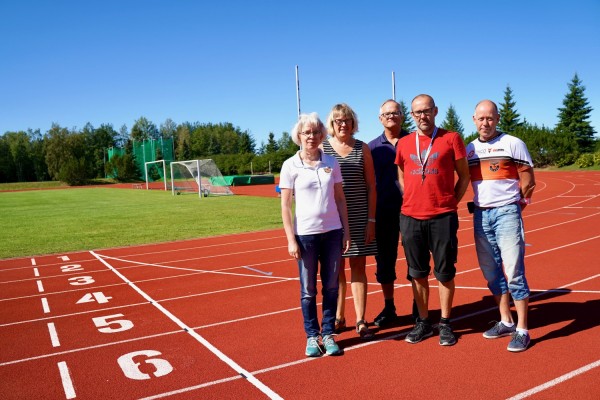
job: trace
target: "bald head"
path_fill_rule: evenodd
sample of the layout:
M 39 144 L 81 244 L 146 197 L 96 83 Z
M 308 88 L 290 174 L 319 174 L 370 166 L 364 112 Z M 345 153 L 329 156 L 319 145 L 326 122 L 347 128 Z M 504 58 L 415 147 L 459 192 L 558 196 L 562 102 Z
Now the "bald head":
M 475 124 L 481 141 L 489 141 L 496 137 L 499 133 L 496 129 L 499 122 L 500 118 L 496 104 L 489 100 L 483 100 L 479 102 L 475 108 L 475 112 L 473 116 L 473 120 Z

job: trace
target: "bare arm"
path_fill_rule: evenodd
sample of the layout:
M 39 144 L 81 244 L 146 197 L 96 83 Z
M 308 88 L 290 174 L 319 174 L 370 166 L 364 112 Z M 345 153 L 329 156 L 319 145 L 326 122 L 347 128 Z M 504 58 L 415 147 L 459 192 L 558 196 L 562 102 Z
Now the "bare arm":
M 350 246 L 350 238 L 348 220 L 347 209 L 345 197 L 343 190 L 343 183 L 335 183 L 334 186 L 334 192 L 335 200 L 337 208 L 343 227 L 343 253 L 345 253 L 349 250 Z
M 532 167 L 530 167 L 522 171 L 518 171 L 519 177 L 521 198 L 525 199 L 529 199 L 532 195 L 536 186 L 535 182 L 534 171 Z M 521 208 L 523 209 L 528 205 L 525 203 L 521 203 Z
M 368 196 L 368 218 L 374 221 L 376 216 L 376 206 L 377 200 L 376 185 L 376 181 L 372 156 L 371 152 L 367 144 L 363 143 L 364 173 Z M 370 221 L 367 224 L 366 230 L 365 243 L 368 244 L 375 239 L 375 223 Z
M 454 189 L 454 193 L 457 203 L 459 203 L 463 197 L 469 185 L 470 181 L 470 175 L 468 166 L 468 162 L 466 158 L 462 158 L 455 161 L 455 171 L 457 172 L 458 178 Z
M 288 243 L 288 253 L 297 260 L 301 257 L 300 250 L 295 237 L 293 223 L 292 205 L 293 193 L 293 189 L 287 189 L 281 188 L 281 201 L 282 219 L 286 236 Z

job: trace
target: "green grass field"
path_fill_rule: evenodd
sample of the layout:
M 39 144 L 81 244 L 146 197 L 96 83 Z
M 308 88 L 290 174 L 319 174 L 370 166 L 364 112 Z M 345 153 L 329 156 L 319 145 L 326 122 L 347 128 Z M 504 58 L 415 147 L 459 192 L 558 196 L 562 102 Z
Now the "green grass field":
M 282 228 L 279 199 L 247 196 L 231 196 L 200 198 L 194 195 L 173 196 L 170 192 L 95 187 L 58 190 L 38 190 L 14 192 L 0 192 L 0 259 L 72 251 L 108 248 L 139 244 L 153 243 L 233 233 Z

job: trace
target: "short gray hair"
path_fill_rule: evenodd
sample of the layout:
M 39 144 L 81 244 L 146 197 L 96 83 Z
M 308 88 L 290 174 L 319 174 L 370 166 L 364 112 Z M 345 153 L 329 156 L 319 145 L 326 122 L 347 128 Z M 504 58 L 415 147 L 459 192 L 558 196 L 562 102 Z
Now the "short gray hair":
M 291 132 L 291 137 L 294 143 L 301 147 L 301 141 L 299 136 L 303 129 L 307 126 L 312 126 L 319 130 L 323 136 L 327 133 L 325 126 L 321 120 L 316 112 L 308 114 L 301 114 L 298 119 Z

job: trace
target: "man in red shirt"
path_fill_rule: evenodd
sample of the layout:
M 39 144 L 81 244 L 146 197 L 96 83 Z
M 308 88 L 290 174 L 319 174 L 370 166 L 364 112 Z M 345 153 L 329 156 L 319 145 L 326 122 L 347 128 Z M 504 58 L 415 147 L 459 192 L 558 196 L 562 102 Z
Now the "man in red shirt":
M 433 334 L 432 324 L 428 317 L 429 286 L 428 277 L 431 271 L 429 264 L 431 251 L 434 262 L 434 274 L 439 283 L 439 292 L 441 308 L 441 318 L 438 328 L 440 336 L 439 343 L 444 346 L 451 346 L 457 342 L 450 324 L 450 315 L 455 287 L 454 282 L 458 242 L 457 236 L 458 224 L 457 206 L 469 185 L 469 172 L 464 143 L 460 135 L 434 126 L 438 110 L 432 97 L 422 93 L 414 98 L 411 105 L 411 113 L 417 125 L 417 130 L 401 139 L 398 145 L 395 163 L 398 167 L 399 181 L 403 194 L 403 201 L 400 218 L 400 229 L 402 233 L 402 242 L 408 266 L 408 273 L 412 280 L 413 293 L 419 312 L 415 327 L 406 337 L 408 343 L 417 343 Z M 455 170 L 458 176 L 455 184 Z

